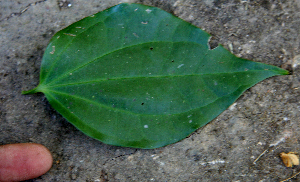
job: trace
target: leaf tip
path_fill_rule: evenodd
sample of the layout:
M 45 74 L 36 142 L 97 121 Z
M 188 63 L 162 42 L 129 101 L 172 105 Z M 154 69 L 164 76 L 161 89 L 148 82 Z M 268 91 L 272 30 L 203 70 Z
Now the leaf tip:
M 285 69 L 283 75 L 291 75 L 292 73 L 290 71 L 286 70 Z
M 291 72 L 287 70 L 280 68 L 278 69 L 280 69 L 279 74 L 282 75 L 291 75 Z

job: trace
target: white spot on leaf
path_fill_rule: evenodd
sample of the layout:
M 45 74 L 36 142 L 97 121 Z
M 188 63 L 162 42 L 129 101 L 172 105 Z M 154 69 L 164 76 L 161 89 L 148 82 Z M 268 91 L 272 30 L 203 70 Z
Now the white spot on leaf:
M 67 33 L 62 33 L 66 35 L 75 37 L 76 35 L 75 34 Z
M 55 46 L 52 46 L 52 52 L 51 50 L 50 54 L 54 54 L 55 50 Z
M 185 65 L 183 64 L 180 65 L 176 68 L 180 68 Z
M 134 36 L 138 38 L 140 37 L 135 33 L 133 33 Z

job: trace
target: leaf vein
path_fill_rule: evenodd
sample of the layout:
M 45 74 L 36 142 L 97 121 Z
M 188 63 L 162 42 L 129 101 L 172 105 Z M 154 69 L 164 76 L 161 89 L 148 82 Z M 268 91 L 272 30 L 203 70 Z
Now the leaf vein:
M 114 80 L 118 80 L 135 79 L 152 78 L 167 78 L 178 77 L 195 76 L 215 75 L 228 74 L 240 73 L 247 72 L 255 72 L 266 71 L 264 70 L 249 70 L 247 71 L 227 72 L 212 73 L 202 74 L 196 74 L 178 75 L 154 75 L 135 77 L 117 77 L 106 79 L 108 78 L 106 78 L 95 80 L 81 82 L 77 82 L 65 84 L 49 85 L 47 85 L 47 88 L 53 88 L 65 86 L 79 85 L 84 84 L 98 83 L 100 82 Z
M 181 41 L 174 42 L 170 41 L 153 41 L 151 42 L 147 42 L 143 43 L 135 44 L 128 46 L 122 47 L 108 53 L 104 53 L 104 54 L 97 57 L 92 60 L 77 67 L 70 71 L 68 71 L 61 75 L 55 79 L 54 78 L 51 82 L 47 83 L 50 84 L 54 82 L 56 82 L 61 79 L 65 77 L 70 75 L 70 73 L 72 73 L 79 70 L 79 69 L 83 68 L 88 65 L 106 56 L 121 50 L 124 49 L 136 46 L 143 45 L 151 43 L 173 43 L 171 44 L 178 43 L 193 43 L 202 46 L 202 45 L 195 42 Z

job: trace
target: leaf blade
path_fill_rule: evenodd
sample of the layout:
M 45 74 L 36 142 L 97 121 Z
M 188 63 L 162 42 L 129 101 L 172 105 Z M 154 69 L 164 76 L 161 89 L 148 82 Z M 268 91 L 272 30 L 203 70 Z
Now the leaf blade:
M 42 61 L 40 83 L 37 88 L 23 93 L 28 94 L 42 91 L 53 107 L 75 126 L 86 134 L 105 143 L 114 145 L 141 148 L 157 148 L 181 140 L 200 127 L 203 126 L 216 117 L 228 107 L 246 90 L 260 81 L 272 76 L 288 74 L 288 72 L 276 67 L 239 58 L 233 55 L 221 46 L 211 50 L 208 46 L 209 34 L 202 30 L 158 8 L 135 4 L 121 4 L 81 20 L 55 34 L 46 50 Z

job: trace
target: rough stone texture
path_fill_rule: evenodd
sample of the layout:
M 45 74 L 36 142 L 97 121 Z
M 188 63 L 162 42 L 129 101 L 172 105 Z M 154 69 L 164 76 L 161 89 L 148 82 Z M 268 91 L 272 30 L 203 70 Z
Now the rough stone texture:
M 109 146 L 86 136 L 70 124 L 51 108 L 43 94 L 29 95 L 21 95 L 21 91 L 37 86 L 39 79 L 39 69 L 43 52 L 54 33 L 74 22 L 87 16 L 119 3 L 121 0 L 46 0 L 40 1 L 30 0 L 24 1 L 6 0 L 0 2 L 0 140 L 0 144 L 31 142 L 41 143 L 50 149 L 54 158 L 52 170 L 33 181 L 146 181 L 278 181 L 288 178 L 300 171 L 300 167 L 286 168 L 278 156 L 280 152 L 300 152 L 300 121 L 299 117 L 300 103 L 300 76 L 300 30 L 300 0 L 294 0 L 181 0 L 134 0 L 130 1 L 159 7 L 207 31 L 213 35 L 210 44 L 213 48 L 220 43 L 237 55 L 241 57 L 286 68 L 291 71 L 293 75 L 274 77 L 261 82 L 248 90 L 228 109 L 217 118 L 182 141 L 165 147 L 153 150 L 144 150 Z M 300 182 L 300 175 L 291 180 Z M 266 152 L 254 163 L 255 159 L 266 150 Z

